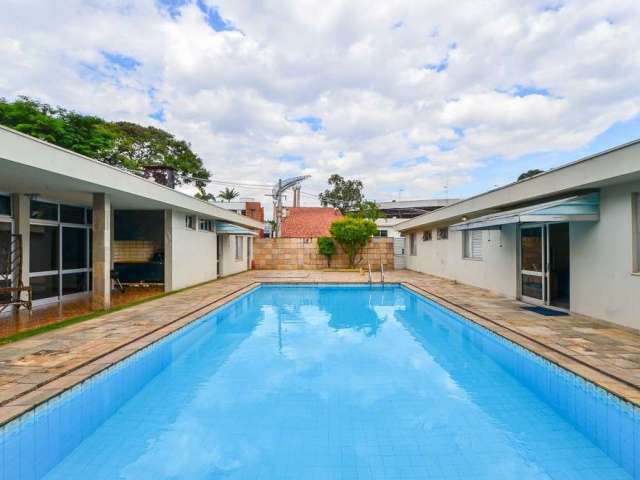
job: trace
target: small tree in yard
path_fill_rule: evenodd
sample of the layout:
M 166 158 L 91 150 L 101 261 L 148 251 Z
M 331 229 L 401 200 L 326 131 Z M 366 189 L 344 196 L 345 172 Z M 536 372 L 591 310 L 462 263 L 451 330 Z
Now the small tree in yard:
M 330 228 L 330 232 L 334 240 L 341 246 L 348 258 L 350 269 L 362 260 L 358 257 L 363 249 L 368 243 L 371 237 L 377 233 L 377 226 L 373 221 L 361 218 L 346 217 L 346 218 L 333 222 Z
M 327 258 L 327 264 L 330 269 L 331 258 L 336 252 L 336 246 L 333 239 L 330 237 L 318 237 L 318 245 L 319 253 Z

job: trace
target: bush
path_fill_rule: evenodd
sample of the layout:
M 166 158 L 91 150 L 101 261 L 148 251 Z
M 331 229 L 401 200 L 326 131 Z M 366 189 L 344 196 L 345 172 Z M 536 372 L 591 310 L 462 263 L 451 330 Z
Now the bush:
M 347 217 L 343 219 L 333 222 L 330 228 L 330 232 L 334 240 L 341 246 L 348 258 L 350 268 L 352 268 L 362 260 L 358 257 L 363 249 L 368 243 L 371 237 L 377 233 L 377 225 L 371 220 L 360 218 Z
M 328 267 L 330 267 L 331 258 L 336 252 L 336 246 L 333 239 L 330 237 L 319 237 L 318 240 L 318 245 L 319 253 L 327 258 Z

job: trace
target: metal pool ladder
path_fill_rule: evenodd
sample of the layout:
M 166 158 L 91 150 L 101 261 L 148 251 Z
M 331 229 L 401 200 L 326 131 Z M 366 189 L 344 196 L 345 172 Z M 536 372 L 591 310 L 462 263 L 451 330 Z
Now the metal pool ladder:
M 380 261 L 380 265 L 381 279 L 381 283 L 384 284 L 384 271 L 383 260 L 381 256 Z
M 369 261 L 368 264 L 368 281 L 370 285 L 372 284 L 372 280 L 371 265 Z

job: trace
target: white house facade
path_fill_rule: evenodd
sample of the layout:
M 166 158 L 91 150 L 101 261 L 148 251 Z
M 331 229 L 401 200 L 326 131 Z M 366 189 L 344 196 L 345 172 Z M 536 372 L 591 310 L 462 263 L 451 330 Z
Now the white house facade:
M 407 236 L 406 257 L 407 268 L 487 289 L 529 303 L 591 316 L 633 328 L 640 329 L 640 140 L 577 161 L 525 180 L 493 190 L 399 224 L 395 227 Z
M 91 294 L 97 308 L 109 308 L 113 275 L 124 281 L 163 284 L 165 292 L 179 289 L 245 270 L 251 266 L 251 239 L 263 226 L 261 222 L 212 205 L 150 180 L 0 126 L 0 255 L 13 242 L 18 242 L 22 260 L 20 278 L 11 278 L 6 282 L 31 286 L 35 303 L 57 301 L 73 295 Z M 8 261 L 0 264 L 6 271 Z M 236 253 L 235 245 L 243 251 Z

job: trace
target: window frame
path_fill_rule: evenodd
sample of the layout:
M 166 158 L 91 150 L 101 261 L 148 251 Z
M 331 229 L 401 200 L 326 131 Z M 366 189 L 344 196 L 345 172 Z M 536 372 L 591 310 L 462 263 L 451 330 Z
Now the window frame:
M 214 231 L 213 226 L 213 220 L 209 219 L 201 218 L 199 218 L 199 231 L 209 232 L 213 232 Z
M 184 225 L 186 230 L 191 230 L 195 231 L 196 229 L 196 217 L 193 215 L 185 215 L 185 223 Z
M 444 227 L 442 228 L 438 228 L 437 231 L 437 240 L 448 240 L 449 236 L 449 229 L 448 227 Z
M 632 256 L 632 274 L 640 276 L 640 192 L 632 193 L 632 249 L 633 247 Z
M 240 236 L 235 236 L 235 261 L 239 261 L 243 260 L 244 254 L 244 237 Z
M 429 230 L 425 230 L 423 231 L 422 240 L 424 242 L 433 240 L 433 232 L 430 228 Z
M 416 233 L 411 233 L 409 236 L 409 255 L 412 256 L 417 256 L 417 243 L 416 239 L 417 235 Z
M 483 238 L 482 234 L 482 230 L 464 230 L 462 237 L 462 258 L 466 260 L 481 261 L 483 260 L 482 243 Z M 474 252 L 474 248 L 473 245 L 474 241 L 473 237 L 476 235 L 480 236 L 478 242 L 479 247 L 477 252 Z

